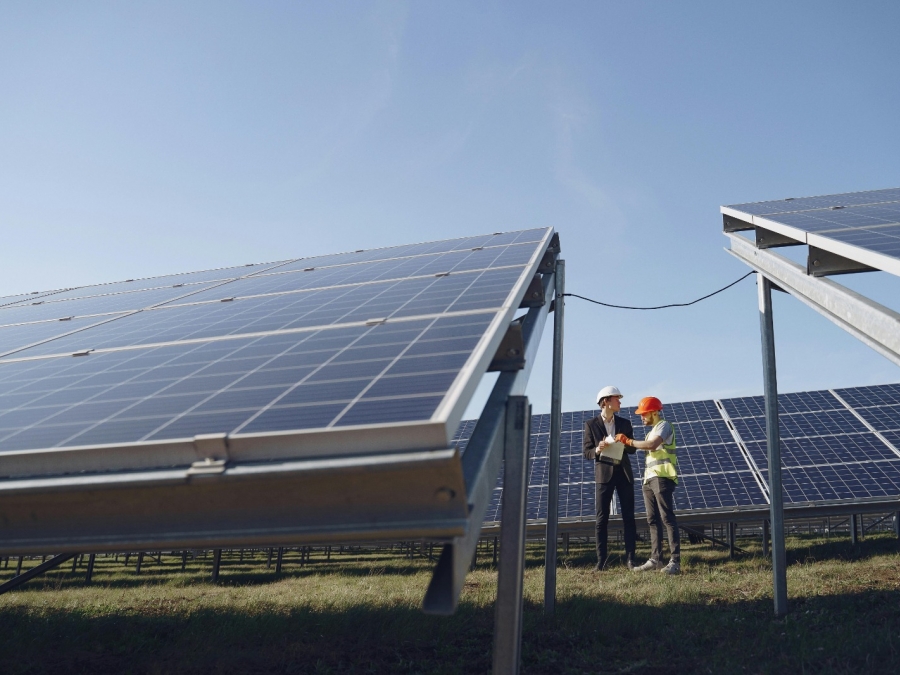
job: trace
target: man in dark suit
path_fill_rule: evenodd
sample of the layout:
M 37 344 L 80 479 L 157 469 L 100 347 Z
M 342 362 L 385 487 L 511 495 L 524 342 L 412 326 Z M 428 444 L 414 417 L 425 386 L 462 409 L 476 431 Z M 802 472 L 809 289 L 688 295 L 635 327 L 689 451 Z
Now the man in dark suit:
M 596 499 L 597 516 L 596 525 L 596 545 L 598 561 L 595 569 L 599 571 L 605 568 L 608 559 L 607 534 L 613 491 L 618 495 L 623 522 L 626 560 L 626 567 L 633 570 L 636 542 L 636 527 L 634 515 L 635 508 L 633 486 L 634 479 L 630 460 L 627 454 L 634 454 L 635 448 L 625 445 L 620 460 L 602 453 L 611 443 L 606 439 L 614 439 L 619 434 L 623 434 L 630 439 L 634 438 L 632 422 L 615 414 L 619 411 L 622 394 L 616 387 L 607 386 L 598 393 L 599 416 L 585 422 L 583 437 L 583 452 L 585 459 L 595 461 Z

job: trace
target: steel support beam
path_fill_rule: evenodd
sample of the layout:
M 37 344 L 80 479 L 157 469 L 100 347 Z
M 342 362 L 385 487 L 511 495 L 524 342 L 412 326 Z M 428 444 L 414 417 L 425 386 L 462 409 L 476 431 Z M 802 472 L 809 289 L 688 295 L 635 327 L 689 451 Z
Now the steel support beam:
M 92 583 L 92 579 L 94 567 L 95 562 L 96 554 L 90 553 L 86 571 L 85 579 L 85 583 L 88 584 Z
M 222 549 L 218 548 L 214 549 L 213 564 L 211 578 L 212 583 L 217 583 L 218 581 L 221 562 L 222 553 Z
M 455 537 L 452 542 L 444 546 L 423 602 L 423 611 L 431 614 L 448 615 L 454 612 L 482 529 L 482 525 L 499 472 L 502 459 L 507 400 L 511 396 L 524 395 L 525 390 L 549 310 L 549 304 L 529 310 L 522 324 L 523 338 L 525 346 L 525 366 L 521 371 L 501 372 L 471 436 L 462 459 L 463 474 L 469 509 L 468 529 L 464 535 Z M 543 277 L 545 297 L 552 297 L 555 281 L 553 273 Z
M 553 352 L 549 449 L 549 466 L 545 563 L 544 613 L 549 616 L 554 615 L 556 600 L 559 480 L 562 381 L 564 324 L 565 261 L 557 259 L 555 286 Z
M 894 363 L 900 366 L 900 313 L 873 301 L 829 279 L 809 276 L 803 267 L 771 251 L 757 249 L 753 244 L 739 235 L 728 234 L 731 247 L 728 252 L 813 309 Z
M 851 545 L 854 546 L 858 545 L 859 540 L 858 523 L 858 514 L 851 514 L 849 524 Z
M 762 553 L 764 557 L 769 557 L 770 531 L 770 525 L 768 520 L 764 520 L 762 528 Z
M 21 574 L 18 574 L 18 570 L 21 570 L 21 565 L 22 559 L 20 556 L 17 572 L 17 576 L 0 585 L 0 594 L 13 590 L 35 577 L 59 566 L 69 560 L 80 554 L 78 553 L 65 553 L 56 556 Z
M 784 520 L 777 392 L 777 383 L 771 283 L 763 274 L 758 274 L 758 290 L 765 403 L 770 499 L 770 519 L 772 531 L 772 552 L 774 607 L 775 615 L 779 617 L 787 613 L 786 561 L 784 531 Z
M 808 248 L 807 273 L 812 276 L 817 277 L 842 274 L 877 271 L 875 268 L 832 252 L 810 245 Z
M 525 510 L 527 490 L 527 470 L 530 430 L 530 407 L 526 396 L 510 396 L 507 403 L 504 445 L 504 478 L 497 599 L 495 609 L 493 656 L 493 674 L 514 675 L 519 671 L 522 621 L 525 541 Z

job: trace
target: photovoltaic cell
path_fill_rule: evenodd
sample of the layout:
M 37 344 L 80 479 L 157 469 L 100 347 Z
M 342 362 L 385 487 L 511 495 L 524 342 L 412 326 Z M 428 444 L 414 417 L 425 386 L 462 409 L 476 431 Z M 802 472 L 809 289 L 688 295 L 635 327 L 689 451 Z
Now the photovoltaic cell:
M 887 384 L 889 385 L 870 386 L 840 389 L 835 391 L 854 408 L 858 410 L 869 407 L 893 405 L 900 405 L 900 384 Z
M 753 215 L 769 215 L 811 210 L 826 209 L 836 206 L 857 206 L 883 204 L 900 201 L 900 188 L 891 188 L 887 189 L 802 198 L 790 198 L 763 202 L 740 204 L 729 207 Z
M 52 292 L 46 299 L 55 301 L 84 298 L 155 289 L 162 290 L 169 288 L 183 288 L 184 293 L 190 292 L 196 284 L 202 284 L 207 287 L 214 282 L 223 282 L 277 268 L 285 262 L 274 263 L 254 264 L 188 273 L 176 274 L 80 287 Z
M 199 286 L 190 291 L 183 288 L 167 288 L 89 297 L 81 299 L 63 300 L 54 300 L 50 298 L 27 305 L 17 305 L 0 308 L 0 326 L 57 319 L 68 317 L 82 317 L 139 310 L 173 300 L 206 287 Z
M 20 352 L 18 356 L 66 353 L 85 348 L 101 349 L 223 336 L 309 328 L 380 319 L 393 319 L 420 315 L 500 309 L 511 287 L 521 273 L 521 267 L 414 280 L 405 280 L 348 287 L 235 299 L 229 302 L 214 301 L 197 304 L 171 304 L 129 316 L 127 320 L 111 322 L 97 328 Z
M 0 371 L 0 450 L 120 443 L 188 437 L 204 433 L 248 433 L 366 423 L 380 417 L 380 422 L 428 419 L 452 383 L 491 316 L 469 315 L 438 319 L 169 346 L 143 350 L 114 351 L 65 360 L 32 360 L 4 364 Z M 448 332 L 458 336 L 447 341 Z

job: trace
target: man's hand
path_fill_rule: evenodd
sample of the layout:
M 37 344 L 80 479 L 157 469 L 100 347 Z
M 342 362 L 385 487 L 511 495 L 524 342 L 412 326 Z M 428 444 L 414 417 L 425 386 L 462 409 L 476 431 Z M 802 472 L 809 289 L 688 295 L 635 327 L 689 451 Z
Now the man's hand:
M 616 434 L 615 440 L 624 444 L 624 445 L 631 446 L 633 445 L 633 440 L 629 438 L 623 433 Z

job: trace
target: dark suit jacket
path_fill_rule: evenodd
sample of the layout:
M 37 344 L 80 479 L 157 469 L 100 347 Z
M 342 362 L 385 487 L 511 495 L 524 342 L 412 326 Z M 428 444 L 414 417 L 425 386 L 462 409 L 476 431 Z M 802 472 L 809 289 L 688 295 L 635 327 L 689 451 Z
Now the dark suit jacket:
M 618 467 L 611 464 L 600 462 L 595 453 L 598 443 L 607 436 L 605 424 L 599 414 L 598 416 L 585 422 L 583 437 L 583 452 L 585 459 L 595 460 L 595 479 L 597 483 L 605 483 L 612 480 L 614 472 Z M 622 433 L 633 440 L 634 436 L 632 424 L 629 420 L 614 414 L 615 430 L 615 435 Z M 630 483 L 634 482 L 630 459 L 625 455 L 623 455 L 621 467 Z M 635 448 L 625 445 L 624 453 L 631 454 L 636 452 Z

